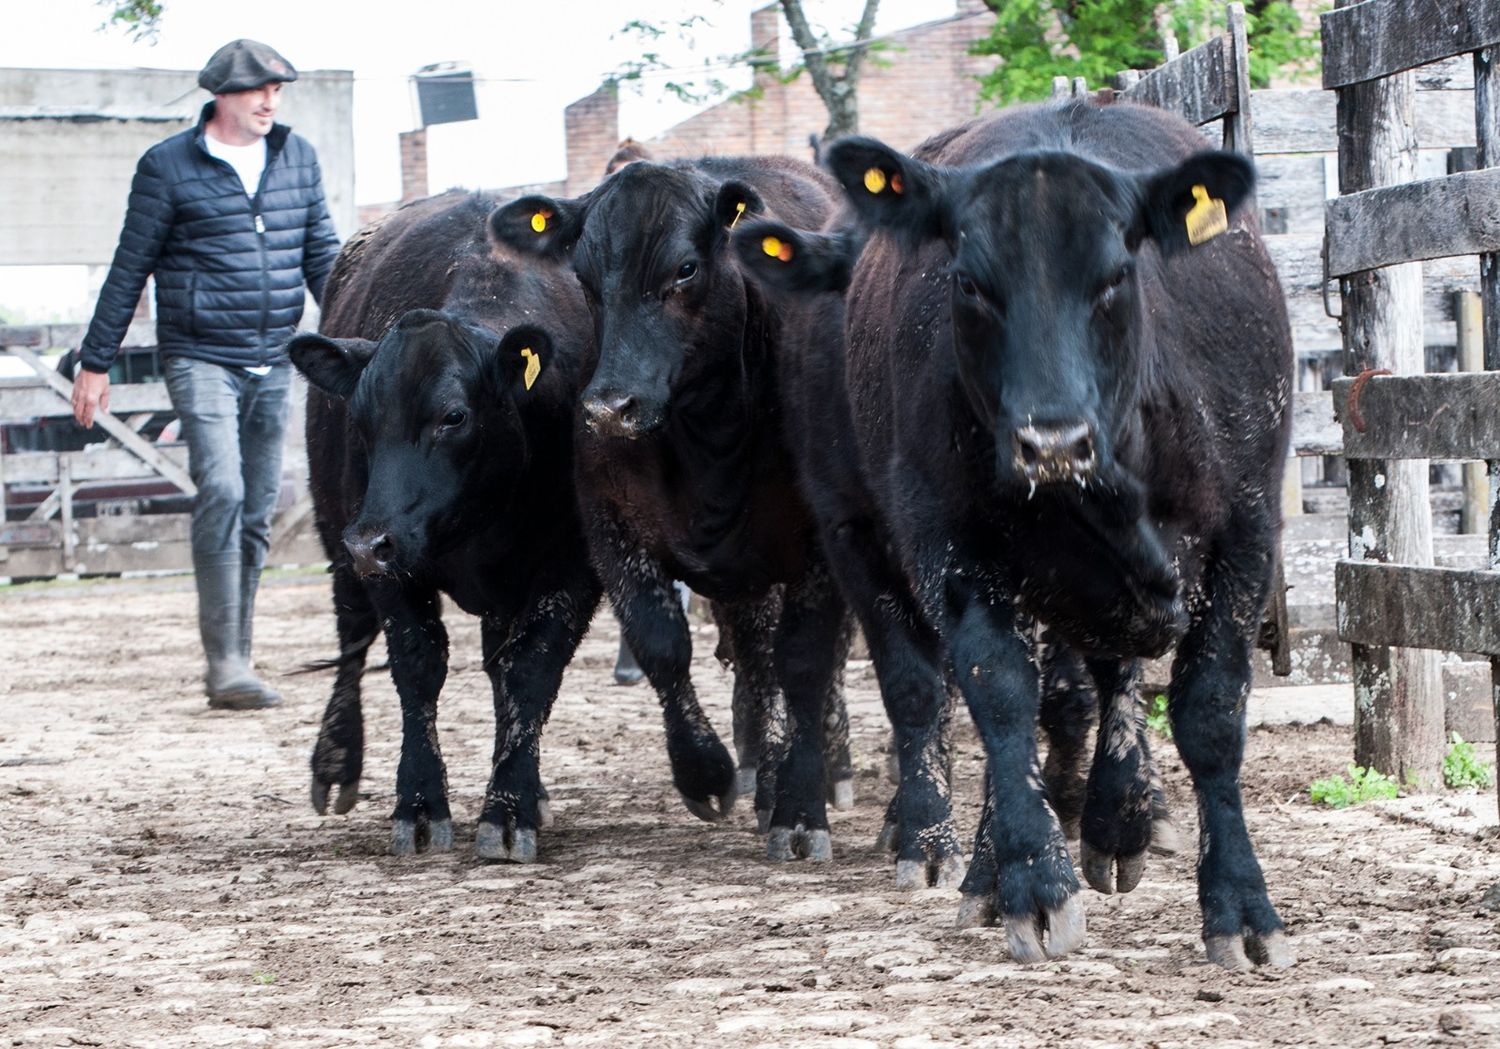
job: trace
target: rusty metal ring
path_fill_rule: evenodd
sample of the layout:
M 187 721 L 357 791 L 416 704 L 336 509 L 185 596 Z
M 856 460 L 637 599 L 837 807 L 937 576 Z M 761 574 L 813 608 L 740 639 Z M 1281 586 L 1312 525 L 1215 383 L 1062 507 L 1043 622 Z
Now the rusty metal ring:
M 1348 395 L 1348 414 L 1357 433 L 1364 433 L 1366 429 L 1366 424 L 1359 410 L 1359 400 L 1365 384 L 1372 378 L 1376 376 L 1393 374 L 1389 369 L 1382 369 L 1367 368 L 1358 375 L 1353 384 Z

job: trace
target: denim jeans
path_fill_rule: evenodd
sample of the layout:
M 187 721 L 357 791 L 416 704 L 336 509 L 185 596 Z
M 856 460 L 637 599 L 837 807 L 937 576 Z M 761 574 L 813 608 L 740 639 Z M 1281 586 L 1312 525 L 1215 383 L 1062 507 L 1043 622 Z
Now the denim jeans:
M 291 365 L 281 363 L 263 377 L 238 369 L 173 355 L 163 362 L 165 383 L 180 421 L 181 437 L 189 448 L 189 473 L 198 490 L 192 513 L 191 544 L 195 564 L 222 564 L 236 559 L 248 568 L 259 569 L 269 549 L 270 527 L 281 485 L 283 444 L 290 406 Z

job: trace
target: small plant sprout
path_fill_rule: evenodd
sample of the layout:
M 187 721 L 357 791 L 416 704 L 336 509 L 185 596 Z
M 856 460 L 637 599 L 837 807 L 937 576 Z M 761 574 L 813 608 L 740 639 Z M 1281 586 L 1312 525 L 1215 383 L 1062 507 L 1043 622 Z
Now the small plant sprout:
M 1450 734 L 1450 744 L 1443 760 L 1443 778 L 1447 787 L 1455 789 L 1473 787 L 1487 790 L 1493 783 L 1494 766 L 1479 758 L 1472 743 L 1464 741 L 1456 731 Z
M 1347 767 L 1348 779 L 1339 774 L 1315 781 L 1310 785 L 1309 792 L 1312 802 L 1334 808 L 1344 808 L 1374 800 L 1386 800 L 1396 798 L 1400 786 L 1395 779 L 1374 769 L 1367 769 L 1351 763 Z
M 1147 706 L 1146 724 L 1149 729 L 1167 739 L 1171 739 L 1173 734 L 1170 719 L 1167 712 L 1168 702 L 1165 693 L 1157 693 Z
M 251 978 L 253 983 L 263 986 L 273 984 L 276 979 L 275 974 L 265 971 L 258 970 L 253 972 Z

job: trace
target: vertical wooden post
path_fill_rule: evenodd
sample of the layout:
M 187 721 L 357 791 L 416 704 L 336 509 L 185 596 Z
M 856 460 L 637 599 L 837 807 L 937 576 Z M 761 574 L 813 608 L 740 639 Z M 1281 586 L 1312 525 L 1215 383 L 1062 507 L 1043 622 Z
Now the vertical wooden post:
M 63 533 L 63 570 L 71 573 L 75 569 L 76 541 L 73 512 L 72 453 L 58 453 L 58 489 L 61 499 L 61 522 Z
M 1458 370 L 1462 372 L 1475 372 L 1484 370 L 1484 336 L 1481 295 L 1470 291 L 1458 291 L 1453 294 L 1454 311 L 1457 331 Z M 1474 462 L 1464 464 L 1462 472 L 1463 497 L 1460 531 L 1465 534 L 1487 534 L 1489 527 L 1489 513 L 1487 467 L 1485 463 Z
M 1496 66 L 1500 50 L 1493 46 L 1474 52 L 1477 165 L 1481 168 L 1500 166 L 1500 70 Z M 1481 286 L 1480 292 L 1483 328 L 1483 365 L 1486 370 L 1500 370 L 1500 254 L 1486 253 L 1480 256 Z M 1489 486 L 1489 569 L 1500 570 L 1500 497 L 1500 459 L 1487 462 Z M 1500 658 L 1492 658 L 1492 702 L 1497 732 L 1497 769 L 1500 769 Z M 1496 786 L 1500 791 L 1500 775 L 1496 776 Z
M 1227 27 L 1231 40 L 1231 53 L 1234 64 L 1236 98 L 1235 111 L 1223 119 L 1223 148 L 1253 156 L 1253 148 L 1246 20 L 1245 9 L 1242 3 L 1235 2 L 1227 5 L 1226 13 Z
M 1069 97 L 1071 91 L 1069 79 L 1065 76 L 1055 76 L 1052 80 L 1052 84 L 1051 97 L 1055 100 Z
M 1355 644 L 1351 647 L 1355 693 L 1355 762 L 1410 781 L 1434 785 L 1440 782 L 1444 743 L 1444 706 L 1437 652 Z M 1405 72 L 1337 89 L 1337 118 L 1340 192 L 1345 194 L 1412 180 L 1415 174 L 1414 75 Z M 1431 517 L 1427 479 L 1428 461 L 1349 460 L 1349 550 L 1351 558 L 1420 566 L 1432 564 Z M 1420 263 L 1355 273 L 1341 279 L 1345 374 L 1357 375 L 1368 369 L 1388 369 L 1401 375 L 1424 372 Z M 1338 0 L 1337 7 L 1349 6 L 1357 0 Z
M 1077 99 L 1082 99 L 1087 97 L 1089 93 L 1086 79 L 1082 77 L 1074 77 L 1071 83 L 1071 92 L 1073 97 Z

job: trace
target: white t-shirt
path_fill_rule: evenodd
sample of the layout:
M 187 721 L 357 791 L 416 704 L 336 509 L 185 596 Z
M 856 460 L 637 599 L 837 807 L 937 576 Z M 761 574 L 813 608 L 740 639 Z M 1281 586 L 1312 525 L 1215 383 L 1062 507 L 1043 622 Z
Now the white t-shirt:
M 228 162 L 238 174 L 247 196 L 253 198 L 258 190 L 260 179 L 266 163 L 266 143 L 264 137 L 247 146 L 234 146 L 223 143 L 206 133 L 204 137 L 209 154 Z

